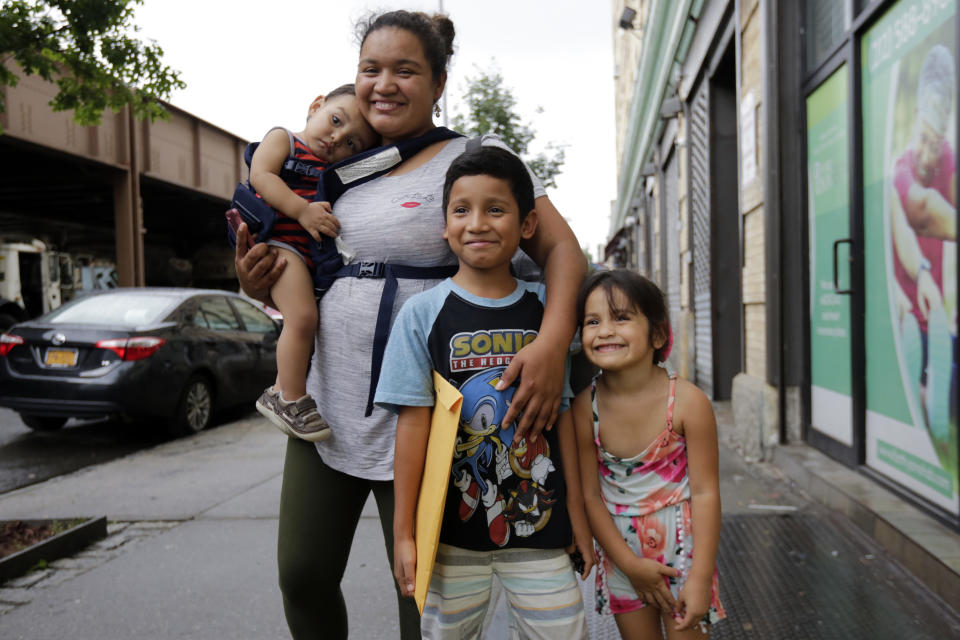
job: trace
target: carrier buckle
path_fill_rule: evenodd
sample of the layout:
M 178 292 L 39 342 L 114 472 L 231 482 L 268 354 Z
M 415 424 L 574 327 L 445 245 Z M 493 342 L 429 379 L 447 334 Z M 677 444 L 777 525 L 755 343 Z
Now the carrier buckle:
M 385 263 L 361 261 L 358 266 L 358 271 L 357 278 L 383 278 Z

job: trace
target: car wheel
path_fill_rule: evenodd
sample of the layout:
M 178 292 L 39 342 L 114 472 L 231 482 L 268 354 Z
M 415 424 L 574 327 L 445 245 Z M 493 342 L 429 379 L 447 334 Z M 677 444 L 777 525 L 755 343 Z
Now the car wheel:
M 176 435 L 186 435 L 202 431 L 210 423 L 213 405 L 213 395 L 210 383 L 204 376 L 196 375 L 189 379 L 183 390 L 172 427 Z
M 34 430 L 44 432 L 55 431 L 63 427 L 67 420 L 65 417 L 49 416 L 42 416 L 27 414 L 20 414 L 20 418 L 26 426 Z

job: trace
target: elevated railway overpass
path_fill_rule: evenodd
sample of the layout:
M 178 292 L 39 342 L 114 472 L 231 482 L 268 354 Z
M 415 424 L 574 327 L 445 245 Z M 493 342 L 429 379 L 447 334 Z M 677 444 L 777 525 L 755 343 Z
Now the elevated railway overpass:
M 236 183 L 247 175 L 241 156 L 247 141 L 167 103 L 171 118 L 154 122 L 135 120 L 128 109 L 105 113 L 99 126 L 83 127 L 72 121 L 72 112 L 53 112 L 48 104 L 56 93 L 56 86 L 38 77 L 21 75 L 18 86 L 5 88 L 6 111 L 0 115 L 0 236 L 30 236 L 55 245 L 59 251 L 114 261 L 120 286 L 173 285 L 231 286 L 235 281 L 231 253 L 225 243 L 224 214 Z

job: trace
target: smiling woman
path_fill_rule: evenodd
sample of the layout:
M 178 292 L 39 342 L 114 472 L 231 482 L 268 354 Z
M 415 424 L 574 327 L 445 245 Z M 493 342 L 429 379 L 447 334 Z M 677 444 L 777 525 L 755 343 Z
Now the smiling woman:
M 438 276 L 383 278 L 386 274 L 453 265 L 455 261 L 443 236 L 442 191 L 446 169 L 466 148 L 466 138 L 458 137 L 428 145 L 383 176 L 352 187 L 334 203 L 333 214 L 339 219 L 342 238 L 356 253 L 355 262 L 370 266 L 355 277 L 338 278 L 320 301 L 318 333 L 307 386 L 334 434 L 317 446 L 294 438 L 288 442 L 281 499 L 278 553 L 281 589 L 288 623 L 294 638 L 315 637 L 321 630 L 326 638 L 347 638 L 347 613 L 340 587 L 357 521 L 371 491 L 378 504 L 388 555 L 393 560 L 393 460 L 396 420 L 390 412 L 367 405 L 377 381 L 379 363 L 373 362 L 375 336 L 388 333 L 391 313 L 378 321 L 381 298 L 389 291 L 396 310 L 413 294 L 436 285 Z M 361 46 L 356 80 L 359 109 L 386 143 L 411 140 L 433 129 L 433 108 L 444 89 L 455 29 L 448 18 L 407 11 L 395 11 L 371 17 L 357 28 Z M 554 421 L 560 401 L 564 357 L 574 330 L 573 301 L 585 267 L 576 238 L 535 180 L 538 229 L 521 247 L 544 269 L 549 296 L 538 339 L 518 352 L 504 378 L 507 385 L 523 374 L 507 417 L 511 422 L 525 406 L 517 431 L 537 430 Z M 244 244 L 245 227 L 240 227 L 235 265 L 243 290 L 262 301 L 285 265 L 262 243 L 248 250 Z M 419 638 L 419 619 L 413 601 L 398 595 L 402 638 Z M 502 146 L 497 139 L 487 137 L 482 144 Z
M 370 33 L 362 46 L 357 78 L 357 96 L 365 117 L 383 137 L 384 144 L 390 144 L 397 140 L 418 136 L 434 127 L 430 111 L 442 95 L 446 79 L 444 68 L 434 69 L 425 60 L 426 52 L 416 55 L 410 53 L 419 49 L 434 48 L 434 57 L 441 58 L 435 52 L 442 52 L 437 42 L 437 34 L 429 34 L 429 39 L 424 39 L 422 48 L 418 36 L 412 32 L 398 27 L 388 27 Z

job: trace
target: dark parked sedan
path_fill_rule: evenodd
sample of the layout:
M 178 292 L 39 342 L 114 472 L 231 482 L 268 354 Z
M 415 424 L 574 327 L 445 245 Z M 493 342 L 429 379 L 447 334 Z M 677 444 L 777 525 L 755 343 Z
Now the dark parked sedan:
M 232 405 L 255 402 L 262 390 L 275 381 L 278 326 L 269 316 L 241 296 L 223 291 L 167 288 L 130 288 L 110 290 L 78 299 L 34 320 L 16 325 L 0 336 L 0 405 L 18 411 L 26 425 L 37 430 L 58 430 L 68 418 L 113 415 L 150 422 L 163 420 L 175 434 L 195 433 L 206 427 L 214 410 Z

